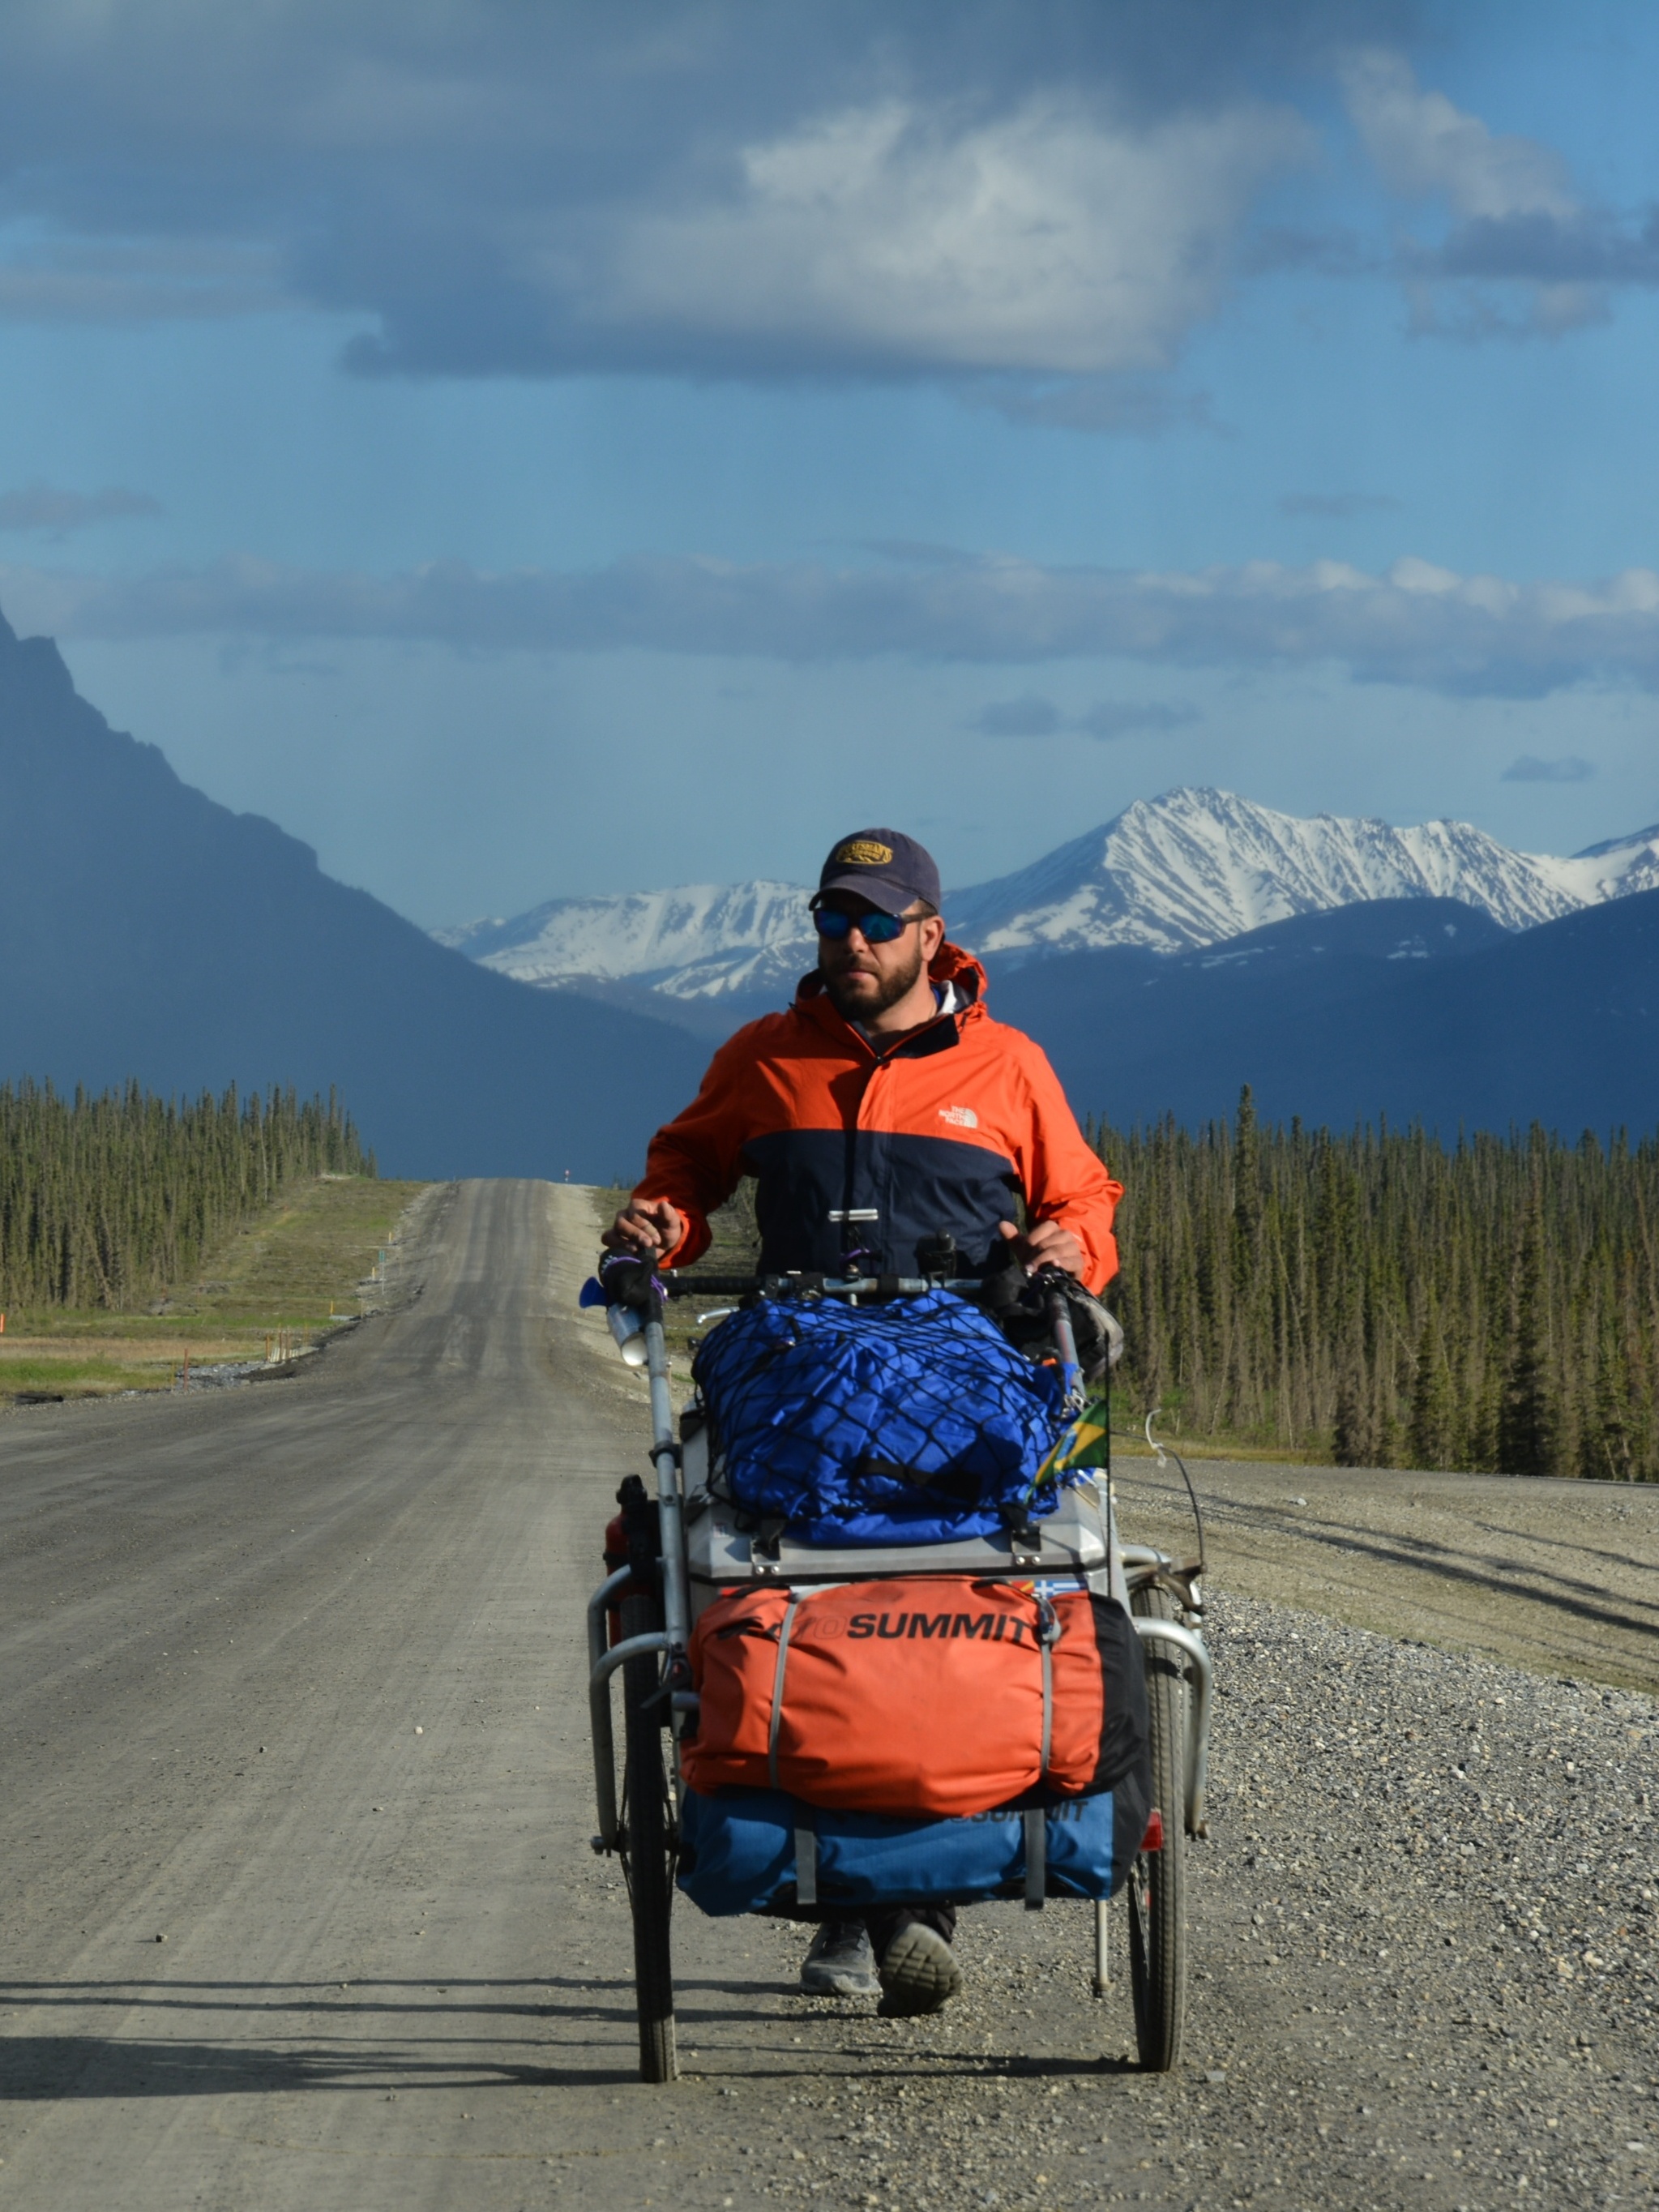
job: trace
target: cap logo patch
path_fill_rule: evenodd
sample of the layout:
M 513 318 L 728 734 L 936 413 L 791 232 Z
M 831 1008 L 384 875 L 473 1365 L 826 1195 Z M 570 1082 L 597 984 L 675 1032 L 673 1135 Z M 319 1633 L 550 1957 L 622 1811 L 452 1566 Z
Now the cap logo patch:
M 939 1109 L 939 1117 L 951 1125 L 968 1128 L 977 1128 L 979 1125 L 978 1116 L 973 1109 L 962 1106 L 951 1106 Z
M 835 851 L 834 859 L 836 863 L 860 866 L 884 866 L 893 861 L 893 849 L 886 844 L 872 839 L 855 838 L 845 842 Z

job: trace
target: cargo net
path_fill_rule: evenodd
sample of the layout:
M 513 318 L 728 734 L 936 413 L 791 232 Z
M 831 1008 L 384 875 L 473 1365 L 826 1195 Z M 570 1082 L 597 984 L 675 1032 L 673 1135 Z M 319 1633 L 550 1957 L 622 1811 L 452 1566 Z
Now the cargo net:
M 810 1542 L 842 1546 L 952 1540 L 1022 1525 L 1054 1510 L 1059 1488 L 1038 1473 L 1065 1425 L 1061 1389 L 1054 1370 L 1022 1355 L 984 1314 L 951 1293 L 938 1289 L 916 1297 L 855 1308 L 831 1300 L 764 1300 L 723 1321 L 702 1344 L 692 1371 L 714 1425 L 716 1485 L 743 1512 Z

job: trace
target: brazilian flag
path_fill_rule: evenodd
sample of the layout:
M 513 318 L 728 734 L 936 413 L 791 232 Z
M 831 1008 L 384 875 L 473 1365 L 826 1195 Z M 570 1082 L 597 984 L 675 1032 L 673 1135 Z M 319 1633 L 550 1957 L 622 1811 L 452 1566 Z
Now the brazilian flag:
M 1097 1469 L 1107 1462 L 1109 1417 L 1108 1401 L 1102 1399 L 1089 1402 L 1047 1455 L 1034 1481 L 1033 1490 L 1077 1471 Z

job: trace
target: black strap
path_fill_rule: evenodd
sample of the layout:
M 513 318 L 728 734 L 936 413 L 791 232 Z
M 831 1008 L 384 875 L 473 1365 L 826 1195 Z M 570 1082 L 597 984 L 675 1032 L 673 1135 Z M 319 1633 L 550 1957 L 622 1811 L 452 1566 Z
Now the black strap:
M 1024 1811 L 1025 1874 L 1024 1904 L 1026 1911 L 1042 1910 L 1046 1888 L 1046 1813 L 1042 1808 L 1032 1808 Z
M 814 1830 L 810 1827 L 797 1826 L 794 1832 L 797 1904 L 802 1907 L 815 1908 L 817 1904 L 817 1840 Z

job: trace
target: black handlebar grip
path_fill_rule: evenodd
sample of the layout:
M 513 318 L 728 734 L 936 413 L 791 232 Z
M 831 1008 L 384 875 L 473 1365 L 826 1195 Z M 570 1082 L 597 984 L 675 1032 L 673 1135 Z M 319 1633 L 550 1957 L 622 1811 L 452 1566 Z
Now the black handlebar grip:
M 643 1312 L 650 1307 L 654 1275 L 651 1266 L 633 1254 L 621 1252 L 611 1254 L 600 1263 L 599 1278 L 608 1304 L 629 1306 Z

